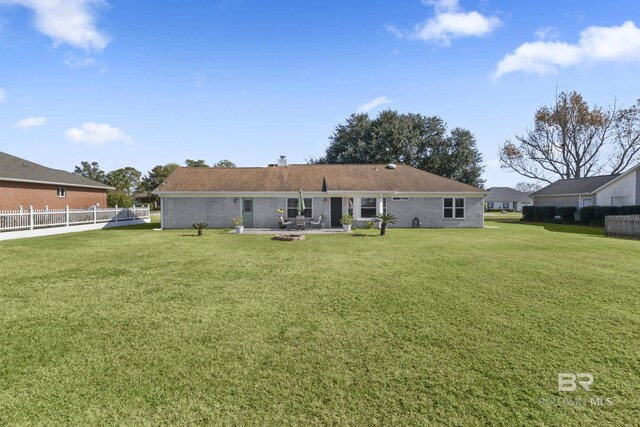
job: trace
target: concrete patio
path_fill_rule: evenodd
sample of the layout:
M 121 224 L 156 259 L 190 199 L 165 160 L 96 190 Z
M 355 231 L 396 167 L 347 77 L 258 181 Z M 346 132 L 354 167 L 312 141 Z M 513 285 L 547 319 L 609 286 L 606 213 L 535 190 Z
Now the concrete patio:
M 341 228 L 335 228 L 313 229 L 304 229 L 300 230 L 296 229 L 287 229 L 283 230 L 281 229 L 259 228 L 244 228 L 243 234 L 343 234 L 346 232 Z M 228 232 L 231 234 L 236 234 L 235 229 Z

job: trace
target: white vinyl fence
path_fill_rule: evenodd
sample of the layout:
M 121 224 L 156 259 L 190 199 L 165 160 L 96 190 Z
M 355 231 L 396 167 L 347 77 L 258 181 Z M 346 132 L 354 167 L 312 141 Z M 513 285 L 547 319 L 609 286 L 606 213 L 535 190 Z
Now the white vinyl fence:
M 632 239 L 640 239 L 640 215 L 613 215 L 605 217 L 605 235 L 609 237 L 614 237 Z
M 150 218 L 149 207 L 116 208 L 98 208 L 94 207 L 85 209 L 72 209 L 68 208 L 55 210 L 49 209 L 44 209 L 38 210 L 31 207 L 27 210 L 22 209 L 18 210 L 0 210 L 0 232 L 41 229 L 45 228 L 66 227 L 77 225 L 140 220 Z

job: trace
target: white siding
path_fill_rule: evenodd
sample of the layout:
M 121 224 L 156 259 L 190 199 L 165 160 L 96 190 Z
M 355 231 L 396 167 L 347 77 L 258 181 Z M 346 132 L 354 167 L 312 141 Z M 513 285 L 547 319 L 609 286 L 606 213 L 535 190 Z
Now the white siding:
M 628 174 L 620 179 L 597 192 L 597 201 L 600 206 L 612 206 L 612 198 L 619 198 L 624 197 L 624 203 L 617 203 L 617 205 L 634 205 L 638 202 L 635 200 L 637 180 L 636 179 L 637 170 Z

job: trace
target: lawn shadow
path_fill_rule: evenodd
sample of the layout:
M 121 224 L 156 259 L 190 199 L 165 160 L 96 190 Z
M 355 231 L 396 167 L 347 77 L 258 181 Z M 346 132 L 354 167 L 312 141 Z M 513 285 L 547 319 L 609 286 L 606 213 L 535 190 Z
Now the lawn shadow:
M 492 220 L 492 222 L 513 224 L 525 226 L 542 227 L 547 231 L 565 233 L 590 235 L 598 237 L 604 237 L 604 228 L 582 225 L 558 224 L 552 223 L 530 222 L 515 220 L 503 219 L 505 220 Z
M 108 231 L 120 231 L 143 230 L 151 230 L 155 228 L 160 228 L 160 222 L 151 222 L 149 223 L 130 225 L 123 225 L 123 226 L 103 228 L 103 230 Z

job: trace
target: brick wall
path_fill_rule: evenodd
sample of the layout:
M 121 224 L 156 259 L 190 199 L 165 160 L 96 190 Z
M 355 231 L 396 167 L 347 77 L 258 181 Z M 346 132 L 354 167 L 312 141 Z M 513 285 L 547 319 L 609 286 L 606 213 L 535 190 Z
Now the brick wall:
M 232 226 L 231 219 L 240 215 L 241 205 L 241 197 L 236 203 L 233 197 L 166 197 L 162 199 L 163 209 L 163 228 L 190 228 L 194 222 L 206 222 L 210 228 L 227 228 Z M 390 198 L 387 199 L 387 210 L 398 218 L 398 222 L 394 227 L 412 227 L 413 218 L 418 217 L 422 227 L 433 228 L 468 228 L 483 227 L 484 210 L 482 197 L 465 197 L 465 219 L 443 219 L 443 197 L 414 197 L 406 201 L 394 201 Z M 276 209 L 286 207 L 286 197 L 254 197 L 254 215 L 255 227 L 262 228 L 278 228 L 278 216 Z M 312 204 L 313 218 L 317 218 L 322 214 L 326 215 L 325 226 L 330 227 L 330 198 L 314 197 Z
M 25 209 L 32 205 L 34 209 L 43 209 L 46 205 L 50 209 L 63 209 L 67 205 L 71 208 L 84 208 L 98 204 L 102 207 L 106 207 L 106 190 L 100 189 L 84 188 L 69 186 L 64 186 L 66 190 L 66 197 L 57 197 L 57 189 L 58 185 L 12 182 L 8 181 L 0 181 L 0 210 L 16 210 L 21 206 Z
M 405 201 L 393 201 L 392 198 L 387 198 L 387 211 L 397 217 L 398 221 L 393 227 L 407 228 L 412 227 L 414 218 L 418 218 L 420 222 L 420 227 L 431 228 L 474 228 L 483 227 L 484 208 L 482 197 L 465 197 L 465 219 L 443 219 L 443 213 L 444 201 L 442 197 L 412 197 Z

